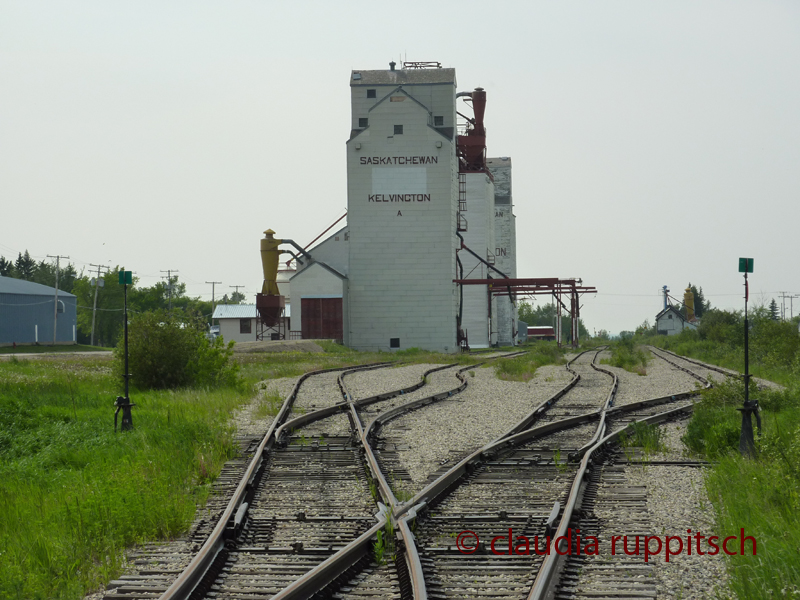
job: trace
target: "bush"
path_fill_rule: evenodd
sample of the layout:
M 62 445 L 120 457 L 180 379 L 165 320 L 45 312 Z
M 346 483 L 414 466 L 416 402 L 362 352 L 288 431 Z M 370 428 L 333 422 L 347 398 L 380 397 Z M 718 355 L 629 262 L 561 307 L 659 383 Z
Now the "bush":
M 506 380 L 527 382 L 533 377 L 539 367 L 548 364 L 558 364 L 564 361 L 561 351 L 554 342 L 536 341 L 533 346 L 526 354 L 513 358 L 498 360 L 495 364 L 495 373 L 498 378 Z
M 135 316 L 129 324 L 129 371 L 132 385 L 139 389 L 162 389 L 192 386 L 217 387 L 237 385 L 239 365 L 232 361 L 233 341 L 226 345 L 220 337 L 210 341 L 205 334 L 205 324 L 198 318 L 177 313 L 170 315 L 161 310 Z M 115 350 L 115 371 L 124 383 L 124 340 L 121 339 Z
M 608 362 L 610 365 L 643 375 L 646 374 L 646 367 L 648 360 L 648 355 L 640 347 L 636 346 L 633 338 L 626 337 L 621 339 L 613 344 L 611 348 L 611 358 Z
M 729 452 L 738 452 L 742 416 L 736 409 L 742 406 L 744 401 L 744 387 L 741 381 L 729 378 L 719 383 L 714 383 L 714 387 L 701 391 L 703 398 L 699 404 L 695 405 L 693 417 L 689 422 L 683 441 L 690 449 L 709 458 L 717 458 Z M 750 397 L 755 399 L 757 390 L 755 383 L 751 382 Z

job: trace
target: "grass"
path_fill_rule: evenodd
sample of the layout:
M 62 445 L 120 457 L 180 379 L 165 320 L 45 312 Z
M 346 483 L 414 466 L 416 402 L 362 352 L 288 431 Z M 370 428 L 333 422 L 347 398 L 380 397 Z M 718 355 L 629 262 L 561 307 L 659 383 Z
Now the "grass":
M 757 456 L 753 459 L 742 458 L 737 451 L 742 418 L 736 408 L 742 405 L 745 391 L 740 380 L 729 379 L 715 383 L 715 388 L 703 392 L 703 401 L 697 405 L 683 440 L 689 448 L 702 456 L 718 462 L 707 471 L 706 485 L 716 516 L 719 536 L 740 535 L 740 529 L 757 540 L 757 555 L 727 556 L 732 591 L 740 598 L 795 597 L 800 595 L 800 475 L 800 365 L 796 364 L 792 376 L 786 378 L 789 387 L 780 391 L 750 389 L 750 397 L 760 400 L 763 435 L 756 440 Z
M 630 372 L 636 373 L 642 376 L 646 375 L 646 368 L 648 361 L 648 354 L 635 344 L 631 338 L 616 341 L 612 344 L 610 349 L 611 353 L 611 358 L 607 360 L 603 360 L 600 362 L 616 367 L 624 369 Z
M 277 416 L 284 402 L 284 398 L 275 390 L 271 390 L 264 393 L 264 394 L 259 401 L 253 415 L 256 420 L 263 419 L 268 416 Z
M 90 352 L 107 352 L 112 350 L 111 348 L 99 347 L 87 345 L 74 344 L 66 345 L 38 345 L 19 345 L 15 348 L 12 346 L 4 346 L 0 347 L 0 354 L 30 354 L 59 353 Z
M 669 350 L 678 354 L 742 373 L 744 372 L 744 353 L 741 345 L 699 339 L 687 329 L 684 333 L 674 336 L 653 336 L 644 338 L 644 343 Z M 768 355 L 762 357 L 755 353 L 751 353 L 749 367 L 750 373 L 756 377 L 766 379 L 782 385 L 789 385 L 796 379 L 795 370 L 791 362 L 775 360 L 774 356 Z
M 394 562 L 396 555 L 395 533 L 394 526 L 390 517 L 391 510 L 387 508 L 386 523 L 383 529 L 378 531 L 376 535 L 377 539 L 373 547 L 373 555 L 376 563 L 382 565 L 390 561 Z
M 554 342 L 536 341 L 525 354 L 514 358 L 499 360 L 494 363 L 495 370 L 497 377 L 504 380 L 526 382 L 534 376 L 539 367 L 550 364 L 564 364 L 563 353 Z
M 15 357 L 0 362 L 0 599 L 79 599 L 122 573 L 125 549 L 137 543 L 174 538 L 184 534 L 208 496 L 222 465 L 236 454 L 230 414 L 253 398 L 257 383 L 267 379 L 297 376 L 310 370 L 342 367 L 370 362 L 476 364 L 479 357 L 440 354 L 413 349 L 395 353 L 366 353 L 323 342 L 324 353 L 237 354 L 242 384 L 231 388 L 132 392 L 134 431 L 114 434 L 114 398 L 121 392 L 107 356 L 54 356 L 44 360 Z M 284 399 L 275 393 L 266 393 L 255 412 L 261 418 L 277 413 Z M 384 544 L 393 544 L 393 534 L 384 531 Z M 79 347 L 71 346 L 56 348 L 74 352 Z
M 631 424 L 629 431 L 623 432 L 620 436 L 620 444 L 629 460 L 633 457 L 632 448 L 641 448 L 645 458 L 662 451 L 664 448 L 662 441 L 662 435 L 663 431 L 659 425 L 635 422 Z
M 107 365 L 90 359 L 66 362 L 20 360 L 0 364 L 0 572 L 0 598 L 78 598 L 120 573 L 126 547 L 144 540 L 176 537 L 191 523 L 198 503 L 205 502 L 212 480 L 225 461 L 235 455 L 229 423 L 229 413 L 247 399 L 239 390 L 156 392 L 136 394 L 133 414 L 135 430 L 127 434 L 113 434 L 113 401 L 117 392 L 115 381 Z

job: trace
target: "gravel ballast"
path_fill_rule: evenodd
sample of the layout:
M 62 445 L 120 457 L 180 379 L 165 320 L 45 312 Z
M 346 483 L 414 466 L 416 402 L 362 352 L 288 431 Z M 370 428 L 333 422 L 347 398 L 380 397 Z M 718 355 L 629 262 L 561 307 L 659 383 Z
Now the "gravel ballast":
M 563 366 L 546 366 L 538 369 L 534 378 L 528 383 L 499 380 L 495 375 L 493 368 L 479 368 L 466 371 L 468 387 L 461 393 L 442 401 L 404 415 L 391 422 L 384 428 L 383 435 L 402 438 L 407 447 L 398 450 L 401 462 L 411 477 L 411 488 L 417 490 L 423 488 L 430 475 L 446 462 L 452 463 L 454 459 L 502 435 L 531 412 L 539 404 L 565 385 L 560 371 L 564 371 Z M 452 372 L 448 371 L 453 388 L 459 383 Z
M 413 364 L 384 369 L 379 369 L 355 372 L 345 376 L 344 383 L 352 398 L 356 400 L 413 386 L 421 381 L 425 371 L 441 366 L 433 364 Z

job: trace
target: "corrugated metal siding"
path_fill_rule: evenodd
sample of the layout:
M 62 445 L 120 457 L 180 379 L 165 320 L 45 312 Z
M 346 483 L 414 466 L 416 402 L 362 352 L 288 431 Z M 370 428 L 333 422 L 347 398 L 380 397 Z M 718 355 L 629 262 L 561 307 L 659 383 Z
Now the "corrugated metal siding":
M 37 294 L 0 293 L 0 344 L 11 344 L 15 342 L 19 344 L 35 343 L 38 325 L 38 342 L 44 344 L 53 342 L 53 299 Z M 58 319 L 56 343 L 74 343 L 75 328 L 77 324 L 77 310 L 76 297 L 67 293 L 59 295 L 59 301 L 64 303 L 64 312 L 58 314 Z
M 212 318 L 213 319 L 224 319 L 255 318 L 257 317 L 257 313 L 255 305 L 245 304 L 239 305 L 216 305 Z
M 254 319 L 258 317 L 256 306 L 248 304 L 242 304 L 238 305 L 217 305 L 211 319 L 231 319 L 252 318 Z M 284 316 L 288 319 L 291 315 L 291 309 L 289 303 L 285 307 L 285 312 Z

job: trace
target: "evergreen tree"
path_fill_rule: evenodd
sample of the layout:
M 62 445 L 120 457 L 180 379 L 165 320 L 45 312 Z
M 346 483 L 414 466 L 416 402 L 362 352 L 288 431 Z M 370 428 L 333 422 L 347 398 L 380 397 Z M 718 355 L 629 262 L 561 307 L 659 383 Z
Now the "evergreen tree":
M 228 304 L 237 305 L 241 303 L 246 300 L 246 296 L 242 293 L 237 291 L 233 291 L 230 297 L 226 294 L 224 294 L 222 299 L 217 304 Z
M 694 313 L 696 318 L 701 318 L 705 312 L 711 308 L 710 302 L 705 300 L 702 287 L 698 288 L 692 284 L 690 282 L 688 286 L 692 293 L 694 300 Z M 685 311 L 683 311 L 684 316 L 686 316 Z
M 773 297 L 769 306 L 769 311 L 770 319 L 774 321 L 780 320 L 780 315 L 778 307 L 776 302 Z
M 26 250 L 24 254 L 19 253 L 15 265 L 15 277 L 22 279 L 32 281 L 36 268 L 36 263 L 27 250 Z
M 10 260 L 5 259 L 3 256 L 0 256 L 0 276 L 10 277 L 14 277 L 14 263 Z

